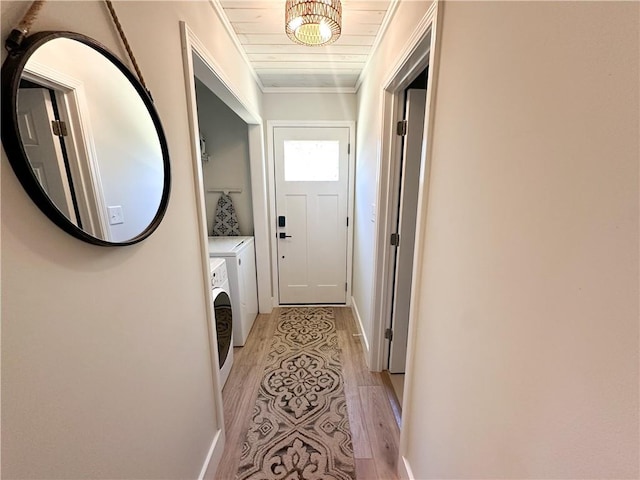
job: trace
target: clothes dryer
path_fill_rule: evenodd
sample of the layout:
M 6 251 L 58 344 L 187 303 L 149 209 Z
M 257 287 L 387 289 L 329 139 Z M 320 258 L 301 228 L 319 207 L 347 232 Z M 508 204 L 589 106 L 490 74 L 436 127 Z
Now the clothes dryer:
M 216 332 L 218 363 L 220 371 L 221 388 L 225 384 L 229 375 L 233 361 L 233 341 L 232 343 L 234 310 L 230 296 L 228 277 L 225 260 L 218 258 L 210 258 L 211 289 L 215 327 L 210 330 Z
M 232 306 L 236 315 L 233 328 L 233 346 L 243 346 L 258 312 L 256 263 L 255 258 L 254 236 L 213 236 L 209 238 L 209 257 L 223 258 L 226 262 Z

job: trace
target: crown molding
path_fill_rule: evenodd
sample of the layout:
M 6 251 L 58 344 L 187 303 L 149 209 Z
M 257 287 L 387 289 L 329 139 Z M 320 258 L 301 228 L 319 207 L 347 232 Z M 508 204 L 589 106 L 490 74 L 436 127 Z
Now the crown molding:
M 252 65 L 229 20 L 228 19 L 219 0 L 209 0 L 210 4 L 223 24 L 228 34 L 245 63 L 261 91 L 264 92 L 264 86 Z
M 383 83 L 384 89 L 388 89 L 392 84 L 393 79 L 396 77 L 404 64 L 415 51 L 420 39 L 424 37 L 428 29 L 432 27 L 437 12 L 438 2 L 439 1 L 435 0 L 418 23 L 414 30 L 397 57 L 396 63 L 386 76 Z M 427 59 L 429 55 L 428 50 L 424 54 Z
M 355 91 L 357 92 L 363 81 L 372 59 L 376 52 L 389 26 L 392 19 L 396 12 L 401 0 L 393 0 L 387 11 L 379 29 L 364 66 L 355 84 Z

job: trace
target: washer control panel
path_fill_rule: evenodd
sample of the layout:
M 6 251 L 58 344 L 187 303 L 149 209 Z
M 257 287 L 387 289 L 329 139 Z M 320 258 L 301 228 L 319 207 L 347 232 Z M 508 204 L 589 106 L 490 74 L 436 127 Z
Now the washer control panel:
M 211 285 L 213 288 L 222 286 L 226 282 L 228 277 L 227 273 L 226 264 L 225 260 L 220 258 L 210 258 Z

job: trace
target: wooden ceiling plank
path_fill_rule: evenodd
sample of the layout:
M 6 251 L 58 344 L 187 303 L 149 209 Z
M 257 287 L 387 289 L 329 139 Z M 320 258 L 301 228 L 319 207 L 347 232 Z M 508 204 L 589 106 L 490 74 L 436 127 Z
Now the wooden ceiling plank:
M 276 34 L 284 31 L 284 27 L 283 23 L 275 22 L 235 22 L 231 24 L 236 34 Z M 365 24 L 350 24 L 347 29 L 347 25 L 343 25 L 343 34 L 358 35 L 364 35 L 375 36 L 380 26 L 381 25 Z
M 357 76 L 339 76 L 320 78 L 305 76 L 300 77 L 288 75 L 281 75 L 277 76 L 261 77 L 264 86 L 274 88 L 282 87 L 295 88 L 303 87 L 312 88 L 324 87 L 341 88 L 353 88 L 357 80 Z
M 278 73 L 262 72 L 260 75 L 261 79 L 271 80 L 271 79 L 285 76 L 293 79 L 293 80 L 316 79 L 324 79 L 326 80 L 334 78 L 341 78 L 346 79 L 357 80 L 358 74 L 346 73 L 338 75 L 317 74 L 301 73 L 287 73 L 286 75 L 282 73 Z
M 253 62 L 280 62 L 289 61 L 293 62 L 306 61 L 331 62 L 355 62 L 362 63 L 366 62 L 368 55 L 352 55 L 330 54 L 320 50 L 316 52 L 302 53 L 289 53 L 253 54 L 248 54 L 249 59 Z
M 277 9 L 281 11 L 284 10 L 285 0 L 220 0 L 220 4 L 226 9 L 261 9 L 270 8 Z M 342 4 L 343 10 L 381 10 L 385 11 L 390 7 L 391 0 L 370 0 L 366 1 L 358 0 L 342 0 Z
M 342 3 L 343 10 L 350 11 L 357 11 L 378 10 L 387 11 L 391 3 L 391 0 L 380 0 L 358 1 L 343 0 Z
M 285 0 L 220 0 L 220 4 L 225 8 L 284 8 Z M 342 9 L 361 10 L 387 10 L 392 0 L 342 0 Z
M 222 6 L 250 62 L 264 87 L 276 91 L 281 88 L 297 91 L 297 89 L 345 89 L 350 90 L 354 89 L 362 69 L 365 65 L 392 0 L 342 0 L 343 12 L 343 31 L 341 37 L 332 45 L 318 48 L 301 46 L 294 43 L 284 33 L 284 10 L 285 0 L 217 0 Z
M 241 44 L 268 45 L 292 45 L 293 43 L 284 32 L 280 34 L 238 34 Z M 375 36 L 357 35 L 343 35 L 334 43 L 331 46 L 345 45 L 350 46 L 372 46 L 375 40 Z M 311 49 L 318 48 L 325 48 L 323 47 L 302 47 L 305 48 Z
M 251 62 L 256 71 L 262 69 L 300 69 L 323 70 L 329 71 L 340 70 L 349 70 L 358 71 L 362 69 L 364 65 L 364 62 L 332 62 L 310 61 L 302 61 L 296 62 L 285 61 L 281 62 Z
M 233 9 L 237 8 L 242 9 L 248 9 L 253 8 L 257 9 L 264 8 L 283 8 L 287 0 L 220 0 L 220 4 L 226 9 Z
M 290 42 L 286 45 L 261 45 L 245 44 L 244 49 L 248 55 L 255 54 L 304 54 L 309 53 L 310 48 L 305 46 L 300 45 Z M 321 48 L 321 52 L 326 54 L 349 55 L 363 55 L 368 56 L 370 50 L 370 46 L 364 46 L 340 45 L 333 44 Z
M 332 71 L 313 69 L 293 69 L 289 70 L 279 69 L 273 70 L 265 69 L 263 70 L 256 70 L 256 72 L 261 78 L 266 75 L 298 75 L 304 77 L 324 76 L 331 77 L 343 76 L 347 75 L 356 76 L 360 75 L 360 70 L 350 70 Z
M 264 8 L 252 9 L 228 8 L 230 9 L 225 9 L 225 13 L 232 24 L 237 23 L 248 23 L 263 22 L 271 24 L 281 25 L 284 20 L 284 11 L 277 9 L 268 9 Z M 346 28 L 358 24 L 369 24 L 380 25 L 386 12 L 385 10 L 367 10 L 351 11 L 347 10 L 343 12 L 343 25 Z

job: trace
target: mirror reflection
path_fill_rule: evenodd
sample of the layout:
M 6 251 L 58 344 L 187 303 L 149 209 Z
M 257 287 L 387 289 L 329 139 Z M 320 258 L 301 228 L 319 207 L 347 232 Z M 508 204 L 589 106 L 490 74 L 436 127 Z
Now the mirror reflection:
M 164 185 L 164 161 L 158 133 L 142 98 L 124 74 L 107 58 L 89 46 L 70 38 L 55 38 L 41 45 L 29 58 L 21 75 L 17 98 L 17 117 L 20 136 L 32 170 L 42 189 L 63 215 L 88 234 L 102 240 L 116 243 L 128 241 L 145 231 L 154 219 L 161 203 Z

